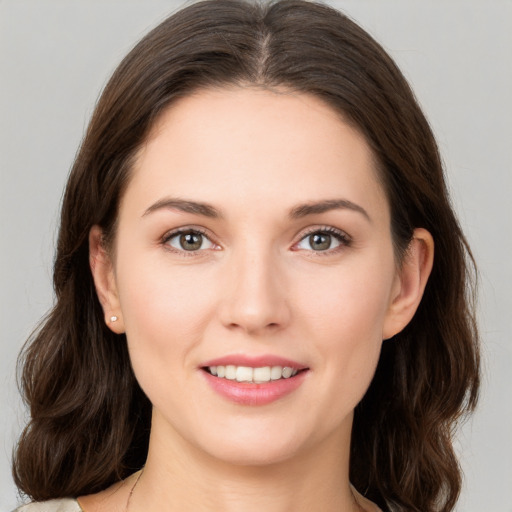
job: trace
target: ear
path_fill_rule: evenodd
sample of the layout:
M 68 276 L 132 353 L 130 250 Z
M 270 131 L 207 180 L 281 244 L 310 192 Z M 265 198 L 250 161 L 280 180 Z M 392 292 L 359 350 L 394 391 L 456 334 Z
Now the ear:
M 403 330 L 413 317 L 420 303 L 433 266 L 434 250 L 434 243 L 432 235 L 426 230 L 421 227 L 414 230 L 413 237 L 407 250 L 401 267 L 398 271 L 383 329 L 383 339 L 388 339 Z
M 113 265 L 110 257 L 104 245 L 103 233 L 100 227 L 96 225 L 91 228 L 89 235 L 89 262 L 98 297 L 103 309 L 105 321 L 108 327 L 115 333 L 120 334 L 124 332 L 124 326 L 117 289 Z

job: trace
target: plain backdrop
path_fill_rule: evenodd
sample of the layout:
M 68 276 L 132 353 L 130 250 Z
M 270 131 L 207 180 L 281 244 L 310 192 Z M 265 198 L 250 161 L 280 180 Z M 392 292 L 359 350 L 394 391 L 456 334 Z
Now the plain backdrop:
M 512 348 L 510 334 L 512 330 L 512 95 L 512 1 L 477 0 L 340 0 L 330 2 L 354 18 L 386 47 L 408 77 L 435 131 L 445 161 L 452 198 L 480 266 L 481 278 L 479 313 L 483 345 L 484 375 L 480 406 L 476 415 L 459 433 L 457 444 L 466 478 L 458 512 L 512 512 Z M 121 58 L 144 33 L 181 5 L 177 1 L 147 0 L 0 0 L 0 274 L 1 282 L 0 333 L 0 510 L 10 511 L 17 502 L 17 492 L 11 480 L 10 465 L 12 449 L 26 418 L 15 384 L 15 360 L 22 343 L 52 303 L 51 270 L 61 196 L 66 177 L 100 90 Z

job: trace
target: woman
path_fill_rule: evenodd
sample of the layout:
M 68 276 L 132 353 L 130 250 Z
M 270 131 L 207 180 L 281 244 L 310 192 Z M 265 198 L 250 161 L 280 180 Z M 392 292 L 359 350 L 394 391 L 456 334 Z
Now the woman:
M 349 19 L 325 6 L 293 0 L 260 5 L 228 0 L 213 0 L 186 7 L 148 34 L 123 61 L 102 94 L 70 176 L 63 204 L 55 272 L 56 306 L 26 349 L 23 385 L 32 417 L 19 442 L 14 462 L 15 480 L 20 489 L 36 502 L 21 510 L 137 511 L 142 510 L 275 510 L 370 511 L 381 510 L 450 511 L 460 491 L 460 474 L 450 438 L 455 420 L 475 406 L 479 384 L 477 335 L 468 289 L 471 255 L 449 203 L 438 151 L 430 129 L 401 73 L 379 45 Z

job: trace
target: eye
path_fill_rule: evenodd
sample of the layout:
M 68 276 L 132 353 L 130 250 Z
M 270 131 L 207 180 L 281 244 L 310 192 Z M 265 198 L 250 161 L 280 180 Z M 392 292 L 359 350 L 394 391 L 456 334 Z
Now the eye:
M 187 230 L 171 233 L 164 239 L 164 243 L 177 250 L 191 252 L 215 248 L 216 246 L 205 234 L 197 230 Z
M 349 245 L 350 240 L 344 233 L 333 228 L 317 230 L 308 234 L 299 241 L 295 246 L 296 249 L 301 250 L 305 250 L 319 252 L 334 250 L 343 245 Z

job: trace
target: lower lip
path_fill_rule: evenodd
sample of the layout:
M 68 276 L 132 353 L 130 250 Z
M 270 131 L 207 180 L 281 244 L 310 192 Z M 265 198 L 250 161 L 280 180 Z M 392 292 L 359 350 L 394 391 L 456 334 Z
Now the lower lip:
M 263 383 L 250 383 L 216 377 L 204 370 L 201 370 L 212 389 L 221 396 L 237 404 L 244 405 L 258 406 L 272 403 L 288 395 L 297 389 L 303 382 L 307 371 L 302 371 L 293 377 L 286 379 L 280 379 Z

